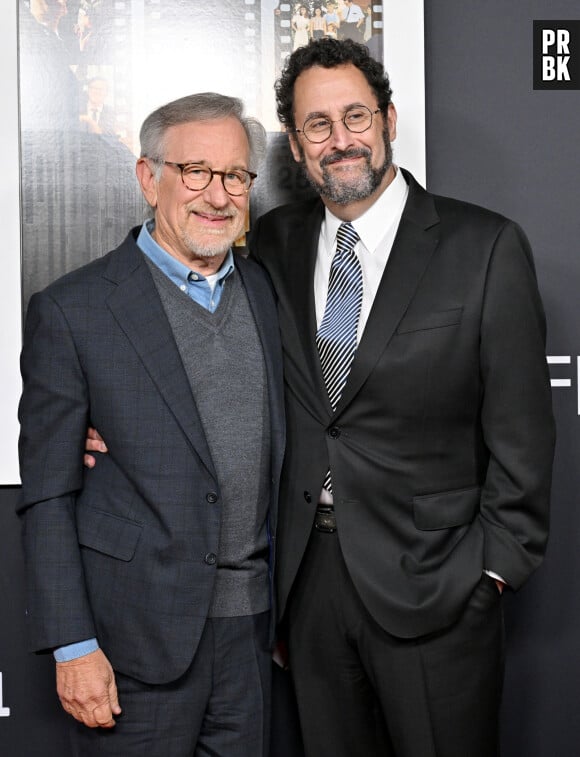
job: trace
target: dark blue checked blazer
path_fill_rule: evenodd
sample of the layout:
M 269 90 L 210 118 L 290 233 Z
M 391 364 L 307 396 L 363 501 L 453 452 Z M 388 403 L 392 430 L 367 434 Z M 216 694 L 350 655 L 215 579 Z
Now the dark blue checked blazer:
M 212 459 L 184 368 L 148 266 L 135 241 L 138 229 L 134 229 L 118 249 L 57 281 L 30 300 L 21 361 L 24 386 L 19 412 L 22 426 L 20 442 L 22 496 L 18 511 L 22 514 L 29 589 L 27 607 L 34 650 L 44 650 L 96 636 L 116 670 L 152 684 L 173 680 L 186 670 L 193 657 L 206 619 L 216 569 L 210 555 L 217 553 L 220 522 L 220 492 Z M 267 277 L 256 264 L 239 257 L 236 263 L 257 325 L 265 359 L 271 419 L 271 503 L 269 521 L 273 562 L 277 512 L 276 506 L 284 440 L 281 356 L 275 302 Z M 110 454 L 99 456 L 93 471 L 82 467 L 87 425 L 95 425 L 107 443 Z M 232 375 L 232 394 L 243 377 Z

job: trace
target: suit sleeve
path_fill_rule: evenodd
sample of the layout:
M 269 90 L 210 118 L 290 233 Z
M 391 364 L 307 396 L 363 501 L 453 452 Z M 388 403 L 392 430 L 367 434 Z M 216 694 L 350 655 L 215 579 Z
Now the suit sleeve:
M 515 224 L 507 223 L 498 235 L 488 269 L 482 315 L 480 352 L 483 392 L 481 415 L 484 438 L 490 455 L 481 504 L 481 515 L 485 536 L 485 568 L 502 576 L 513 589 L 517 589 L 542 560 L 548 537 L 551 476 L 555 438 L 550 385 L 545 353 L 545 318 L 537 286 L 533 261 L 529 245 L 522 231 Z
M 27 610 L 31 627 L 32 649 L 42 650 L 96 636 L 85 590 L 75 520 L 76 495 L 83 485 L 83 449 L 89 415 L 89 407 L 87 386 L 69 324 L 61 309 L 46 292 L 31 298 L 27 316 L 21 361 L 23 392 L 19 408 L 21 427 L 19 446 L 22 493 L 18 511 L 23 520 L 23 534 L 28 587 Z

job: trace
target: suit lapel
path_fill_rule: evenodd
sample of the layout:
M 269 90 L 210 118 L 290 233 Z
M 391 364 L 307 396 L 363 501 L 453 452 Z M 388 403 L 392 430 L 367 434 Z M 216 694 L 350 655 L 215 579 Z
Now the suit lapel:
M 282 464 L 284 431 L 284 411 L 282 361 L 279 329 L 272 291 L 268 291 L 269 284 L 265 280 L 263 272 L 255 265 L 236 255 L 236 266 L 242 280 L 254 318 L 262 347 L 267 377 L 272 437 L 272 469 L 277 479 Z
M 143 255 L 132 239 L 128 238 L 111 260 L 104 276 L 117 284 L 108 301 L 108 305 L 119 326 L 124 332 L 142 361 L 144 367 L 198 456 L 212 476 L 216 474 L 201 422 L 186 373 L 168 320 L 149 269 Z
M 348 405 L 366 380 L 389 343 L 398 325 L 409 305 L 438 242 L 439 228 L 439 219 L 431 196 L 417 184 L 411 175 L 403 171 L 409 185 L 409 194 L 393 246 L 344 390 L 337 407 L 335 415 Z
M 314 290 L 314 274 L 317 256 L 321 225 L 324 218 L 324 206 L 318 200 L 302 224 L 291 228 L 288 233 L 287 250 L 291 251 L 291 255 L 287 258 L 289 267 L 285 274 L 284 285 L 288 292 L 288 300 L 292 303 L 294 319 L 305 361 L 306 369 L 302 374 L 312 381 L 315 391 L 302 393 L 304 397 L 319 396 L 322 404 L 310 409 L 318 415 L 322 408 L 323 415 L 332 415 L 332 410 L 324 381 L 315 337 L 317 329 Z

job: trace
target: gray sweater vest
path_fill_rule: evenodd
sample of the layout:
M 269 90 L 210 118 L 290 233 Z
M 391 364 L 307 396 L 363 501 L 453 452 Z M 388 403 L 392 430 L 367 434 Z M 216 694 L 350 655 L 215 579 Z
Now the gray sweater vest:
M 174 335 L 201 419 L 218 478 L 219 500 L 215 506 L 221 506 L 221 525 L 216 575 L 210 617 L 228 617 L 261 613 L 270 607 L 268 567 L 268 529 L 267 522 L 270 492 L 270 425 L 268 395 L 263 351 L 252 313 L 239 274 L 235 270 L 226 280 L 220 304 L 215 312 L 211 313 L 188 297 L 156 266 L 147 259 Z

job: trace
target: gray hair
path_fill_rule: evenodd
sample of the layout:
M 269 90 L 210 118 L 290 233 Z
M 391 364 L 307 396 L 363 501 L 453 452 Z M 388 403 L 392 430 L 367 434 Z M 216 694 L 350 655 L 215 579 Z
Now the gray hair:
M 152 112 L 144 121 L 140 131 L 141 157 L 148 157 L 154 160 L 164 159 L 164 144 L 166 132 L 170 127 L 192 122 L 216 120 L 234 116 L 241 124 L 247 136 L 250 149 L 250 168 L 255 170 L 265 156 L 267 143 L 265 128 L 257 119 L 244 115 L 244 103 L 238 98 L 210 92 L 189 95 L 166 104 Z

